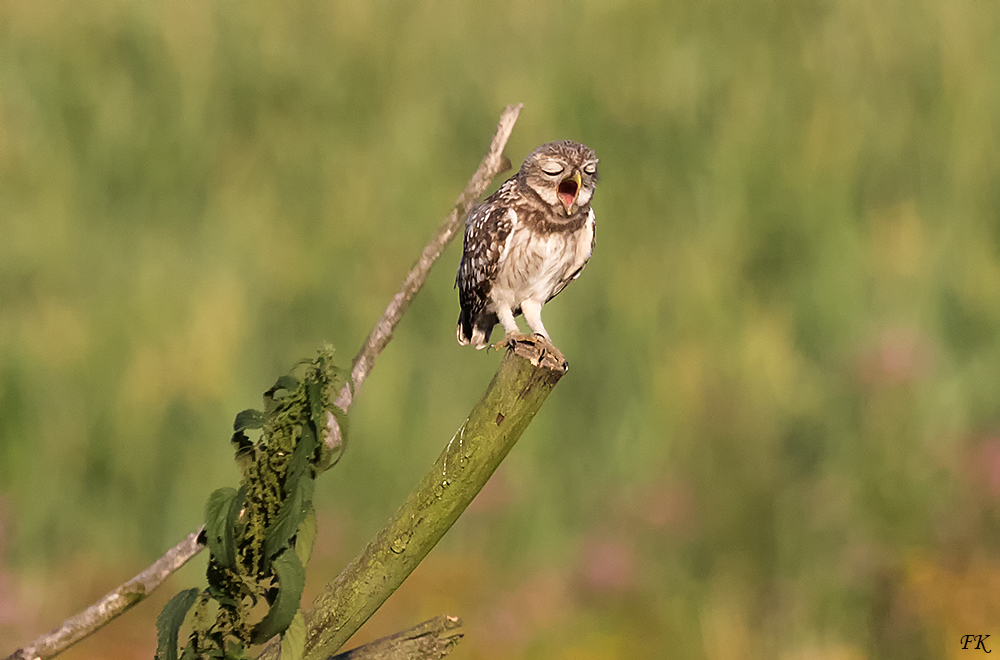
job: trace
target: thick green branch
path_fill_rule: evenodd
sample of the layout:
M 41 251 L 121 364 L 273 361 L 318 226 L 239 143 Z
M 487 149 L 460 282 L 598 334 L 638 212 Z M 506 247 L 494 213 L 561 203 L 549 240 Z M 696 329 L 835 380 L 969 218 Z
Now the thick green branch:
M 476 496 L 513 446 L 565 371 L 565 362 L 557 349 L 544 339 L 524 338 L 508 350 L 485 394 L 450 441 L 429 472 L 389 522 L 361 553 L 315 601 L 312 610 L 306 614 L 307 632 L 305 655 L 308 660 L 319 660 L 338 650 L 399 586 L 442 537 Z M 266 648 L 261 658 L 277 658 L 277 643 Z

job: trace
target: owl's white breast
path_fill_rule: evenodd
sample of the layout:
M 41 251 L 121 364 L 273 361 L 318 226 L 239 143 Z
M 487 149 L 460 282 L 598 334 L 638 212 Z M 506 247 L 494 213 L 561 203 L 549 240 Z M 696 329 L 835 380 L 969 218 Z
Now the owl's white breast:
M 592 208 L 586 221 L 580 229 L 570 232 L 539 233 L 522 223 L 515 224 L 501 258 L 497 279 L 491 292 L 494 301 L 516 309 L 526 300 L 533 300 L 542 304 L 567 284 L 572 275 L 585 265 L 591 254 L 594 231 L 594 213 Z

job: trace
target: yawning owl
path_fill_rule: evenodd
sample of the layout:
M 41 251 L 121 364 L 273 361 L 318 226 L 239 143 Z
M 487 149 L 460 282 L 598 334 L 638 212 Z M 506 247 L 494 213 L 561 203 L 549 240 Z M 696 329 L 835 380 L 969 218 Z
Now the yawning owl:
M 478 349 L 486 348 L 492 329 L 498 321 L 503 327 L 507 338 L 520 333 L 514 317 L 523 314 L 531 331 L 549 338 L 541 319 L 542 306 L 582 272 L 592 253 L 595 243 L 595 216 L 590 204 L 597 180 L 597 156 L 589 147 L 572 141 L 558 141 L 542 145 L 528 156 L 518 172 L 471 212 L 466 222 L 463 254 L 456 279 L 461 309 L 456 333 L 459 344 L 473 344 Z

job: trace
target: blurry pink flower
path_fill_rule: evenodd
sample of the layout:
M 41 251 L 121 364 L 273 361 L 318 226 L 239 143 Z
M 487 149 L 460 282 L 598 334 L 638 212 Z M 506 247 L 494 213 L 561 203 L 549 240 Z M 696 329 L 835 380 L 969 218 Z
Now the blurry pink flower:
M 517 593 L 523 604 L 523 611 L 530 619 L 533 625 L 539 628 L 544 628 L 553 624 L 570 607 L 567 580 L 564 574 L 551 571 L 537 573 L 520 586 Z
M 979 471 L 984 481 L 989 495 L 995 498 L 1000 498 L 1000 438 L 994 437 L 986 440 L 979 446 L 976 458 Z
M 566 577 L 559 572 L 549 571 L 535 574 L 522 583 L 513 591 L 506 594 L 480 625 L 479 636 L 488 642 L 489 646 L 502 657 L 510 657 L 522 651 L 540 631 L 547 630 L 557 623 L 560 617 L 565 616 L 571 607 Z
M 914 329 L 898 328 L 890 328 L 883 331 L 876 344 L 862 350 L 858 360 L 858 375 L 863 382 L 874 384 L 903 384 L 915 381 L 925 373 L 931 357 L 930 344 L 924 336 Z
M 530 640 L 531 632 L 524 618 L 524 614 L 511 599 L 507 599 L 488 615 L 480 631 L 484 640 L 488 640 L 489 646 L 509 652 L 515 648 L 523 648 Z
M 583 586 L 588 589 L 599 592 L 610 593 L 627 591 L 635 585 L 636 571 L 636 559 L 632 544 L 618 538 L 605 538 L 603 539 L 591 539 L 584 542 L 578 569 Z
M 690 540 L 694 535 L 696 519 L 696 508 L 694 494 L 688 484 L 673 482 L 672 483 L 657 485 L 639 499 L 637 515 L 653 528 L 664 531 L 672 539 Z

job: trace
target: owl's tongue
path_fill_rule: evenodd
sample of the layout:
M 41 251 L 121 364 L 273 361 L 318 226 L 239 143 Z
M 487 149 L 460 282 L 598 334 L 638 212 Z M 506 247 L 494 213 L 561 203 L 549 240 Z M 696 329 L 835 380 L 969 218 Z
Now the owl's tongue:
M 558 196 L 565 207 L 571 206 L 575 199 L 578 191 L 578 186 L 577 182 L 571 179 L 561 181 L 558 187 Z

